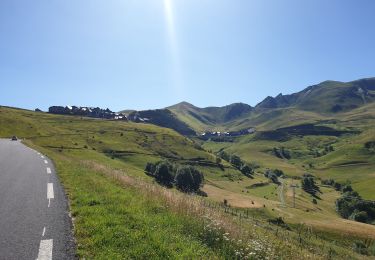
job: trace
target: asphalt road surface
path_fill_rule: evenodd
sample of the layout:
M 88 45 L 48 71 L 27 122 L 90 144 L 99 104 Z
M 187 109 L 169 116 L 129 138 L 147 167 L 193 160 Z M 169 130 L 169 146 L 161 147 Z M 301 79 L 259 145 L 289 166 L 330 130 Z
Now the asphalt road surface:
M 32 149 L 25 146 L 18 141 L 13 141 L 0 139 L 0 259 L 8 260 L 35 259 L 43 260 L 46 259 L 74 259 L 75 247 L 72 232 L 71 218 L 69 216 L 67 200 L 63 189 L 57 177 L 52 163 L 47 157 Z

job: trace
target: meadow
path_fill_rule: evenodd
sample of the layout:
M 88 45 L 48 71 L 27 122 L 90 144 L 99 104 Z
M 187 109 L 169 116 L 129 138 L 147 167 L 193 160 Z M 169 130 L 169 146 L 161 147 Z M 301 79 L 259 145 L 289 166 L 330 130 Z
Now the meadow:
M 16 134 L 26 144 L 49 156 L 53 161 L 70 202 L 76 240 L 78 257 L 87 259 L 176 258 L 201 258 L 224 259 L 232 258 L 257 259 L 278 259 L 282 258 L 299 259 L 362 259 L 367 257 L 355 252 L 355 245 L 366 242 L 372 251 L 375 230 L 372 226 L 341 219 L 334 211 L 333 202 L 340 195 L 331 188 L 322 187 L 321 199 L 316 206 L 311 201 L 311 197 L 300 189 L 296 188 L 296 208 L 292 207 L 291 183 L 297 181 L 290 178 L 304 171 L 297 161 L 293 164 L 278 159 L 266 152 L 270 144 L 266 142 L 257 142 L 253 154 L 247 154 L 245 147 L 252 141 L 243 139 L 235 152 L 239 153 L 244 160 L 261 164 L 253 178 L 246 177 L 228 163 L 222 161 L 222 166 L 217 165 L 215 151 L 225 144 L 206 143 L 203 149 L 198 142 L 180 135 L 172 130 L 151 125 L 67 116 L 61 116 L 16 109 L 0 107 L 0 136 L 6 138 Z M 162 159 L 167 159 L 184 164 L 193 164 L 204 173 L 206 182 L 203 189 L 209 197 L 184 194 L 174 189 L 167 189 L 155 183 L 143 172 L 147 162 L 155 162 Z M 249 189 L 252 184 L 269 181 L 262 175 L 266 167 L 279 168 L 281 164 L 288 176 L 284 181 L 282 190 L 274 184 Z M 282 216 L 287 226 L 274 224 L 269 221 Z M 280 196 L 285 197 L 285 203 L 280 202 Z M 223 205 L 224 198 L 230 205 Z M 243 144 L 243 153 L 238 152 Z M 223 147 L 230 151 L 234 147 Z

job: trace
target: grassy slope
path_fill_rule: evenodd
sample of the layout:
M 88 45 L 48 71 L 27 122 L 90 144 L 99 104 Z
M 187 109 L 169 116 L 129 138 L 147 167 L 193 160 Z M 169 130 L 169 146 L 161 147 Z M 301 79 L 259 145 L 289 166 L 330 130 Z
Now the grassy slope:
M 373 103 L 361 108 L 343 114 L 337 118 L 338 122 L 333 126 L 338 128 L 345 127 L 353 127 L 362 131 L 360 135 L 345 136 L 341 137 L 315 136 L 296 137 L 286 142 L 280 142 L 265 140 L 253 140 L 253 136 L 247 136 L 239 138 L 233 143 L 224 143 L 206 142 L 203 147 L 214 152 L 223 149 L 230 153 L 239 155 L 244 160 L 250 163 L 255 163 L 260 165 L 258 177 L 268 168 L 277 168 L 282 170 L 289 176 L 301 176 L 305 171 L 324 179 L 332 178 L 343 183 L 349 181 L 364 199 L 375 199 L 375 195 L 372 188 L 375 183 L 375 154 L 366 150 L 364 146 L 365 141 L 375 140 L 375 131 L 373 127 L 375 123 L 375 107 Z M 284 192 L 287 208 L 281 207 L 279 203 L 280 199 L 275 198 L 275 192 L 267 191 L 267 200 L 262 202 L 268 207 L 273 208 L 270 214 L 281 215 L 291 223 L 298 223 L 302 221 L 322 230 L 330 230 L 343 234 L 350 232 L 351 234 L 364 235 L 368 234 L 367 228 L 374 232 L 373 227 L 351 222 L 349 230 L 347 221 L 341 219 L 334 210 L 334 204 L 339 194 L 331 189 L 321 187 L 323 192 L 317 206 L 312 203 L 312 197 L 298 188 L 296 199 L 297 209 L 290 208 L 293 204 L 292 189 L 288 187 L 293 182 L 291 178 L 286 178 Z M 272 154 L 272 147 L 284 147 L 292 152 L 292 160 L 280 159 Z M 335 150 L 327 155 L 315 158 L 312 151 L 318 150 L 322 151 L 326 145 L 332 144 Z M 238 193 L 243 193 L 245 186 L 240 182 L 233 186 L 231 190 Z M 256 189 L 248 189 L 249 195 L 264 195 Z
M 142 258 L 167 258 L 209 256 L 219 255 L 204 245 L 197 237 L 189 237 L 190 229 L 198 224 L 193 220 L 185 218 L 162 208 L 161 202 L 149 200 L 138 190 L 130 188 L 123 189 L 118 183 L 104 176 L 99 172 L 82 166 L 82 162 L 89 160 L 118 169 L 122 169 L 131 176 L 146 178 L 142 170 L 146 162 L 150 160 L 158 160 L 163 156 L 179 157 L 187 159 L 191 157 L 210 157 L 207 153 L 194 148 L 190 141 L 170 130 L 148 125 L 114 122 L 74 117 L 65 117 L 4 108 L 0 108 L 0 136 L 7 137 L 14 135 L 27 139 L 27 143 L 34 146 L 49 156 L 54 160 L 60 177 L 71 201 L 72 212 L 75 219 L 75 233 L 78 244 L 78 253 L 80 257 L 105 259 Z M 111 155 L 102 152 L 107 150 L 128 151 L 135 154 L 121 155 L 119 159 L 111 159 Z
M 167 157 L 174 158 L 182 163 L 189 159 L 200 157 L 213 161 L 214 157 L 209 153 L 195 148 L 191 141 L 170 130 L 148 125 L 107 121 L 75 117 L 66 117 L 5 108 L 0 108 L 0 136 L 8 137 L 14 134 L 27 138 L 26 142 L 45 153 L 54 160 L 60 177 L 69 197 L 75 224 L 75 234 L 78 244 L 78 253 L 80 257 L 101 259 L 146 258 L 180 258 L 184 257 L 195 258 L 203 257 L 220 258 L 231 256 L 233 252 L 221 244 L 217 245 L 201 235 L 208 231 L 201 226 L 206 222 L 198 218 L 183 214 L 175 210 L 177 203 L 166 204 L 160 191 L 150 196 L 142 189 L 122 183 L 102 172 L 101 166 L 119 170 L 129 176 L 139 178 L 147 183 L 152 181 L 142 172 L 146 162 Z M 255 182 L 266 181 L 259 173 L 254 180 L 244 178 L 235 170 L 226 165 L 224 171 L 214 167 L 199 167 L 205 172 L 209 199 L 219 202 L 228 197 L 230 205 L 248 208 L 266 205 L 266 209 L 260 209 L 250 214 L 273 216 L 283 215 L 286 219 L 291 214 L 289 210 L 280 211 L 277 191 L 274 184 L 253 190 L 245 188 Z M 327 252 L 333 249 L 337 256 L 355 258 L 359 257 L 346 248 L 350 241 L 335 241 L 336 245 L 325 239 L 308 239 L 309 247 L 302 245 L 296 247 L 298 239 L 294 231 L 285 233 L 282 237 L 274 235 L 275 229 L 271 226 L 262 227 L 258 224 L 264 220 L 260 217 L 254 222 L 245 223 L 239 219 L 242 232 L 236 232 L 241 240 L 250 239 L 249 243 L 255 239 L 271 246 L 277 255 L 294 259 L 326 257 Z M 299 199 L 304 208 L 311 198 L 304 198 L 305 194 L 300 194 Z M 358 225 L 351 223 L 356 229 L 352 235 L 361 236 L 362 231 Z M 171 189 L 165 197 L 170 198 L 179 195 Z M 234 227 L 230 219 L 223 227 Z M 243 228 L 252 234 L 250 238 L 244 235 Z M 300 214 L 304 209 L 297 209 L 296 215 Z M 319 221 L 320 217 L 311 220 Z

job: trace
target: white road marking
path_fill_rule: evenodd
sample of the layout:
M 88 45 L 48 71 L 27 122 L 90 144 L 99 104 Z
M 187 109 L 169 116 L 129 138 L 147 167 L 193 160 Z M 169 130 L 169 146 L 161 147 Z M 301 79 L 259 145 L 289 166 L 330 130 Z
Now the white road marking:
M 42 237 L 44 237 L 46 229 L 46 227 L 43 228 Z
M 54 196 L 53 183 L 48 183 L 47 186 L 47 199 L 54 199 Z
M 39 156 L 44 159 L 44 156 L 43 155 Z
M 53 239 L 48 239 L 50 240 L 41 240 L 39 250 L 38 256 L 37 260 L 50 260 L 52 259 L 53 243 Z
M 48 164 L 48 161 L 46 160 L 43 161 L 45 162 L 43 163 Z
M 50 206 L 50 201 L 52 200 L 48 199 L 48 209 Z
M 36 153 L 39 155 L 40 155 L 40 152 Z
M 47 174 L 51 174 L 51 168 L 47 167 L 47 168 L 46 171 L 47 169 Z

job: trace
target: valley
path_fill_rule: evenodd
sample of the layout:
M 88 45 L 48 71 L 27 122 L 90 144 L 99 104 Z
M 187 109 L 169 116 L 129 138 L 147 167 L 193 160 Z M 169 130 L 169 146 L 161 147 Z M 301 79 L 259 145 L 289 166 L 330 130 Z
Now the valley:
M 222 108 L 195 109 L 185 102 L 171 108 L 144 112 L 132 111 L 126 120 L 99 119 L 72 115 L 58 115 L 0 106 L 0 137 L 7 138 L 16 134 L 25 144 L 46 154 L 53 160 L 69 199 L 75 228 L 74 233 L 78 243 L 77 254 L 83 258 L 100 258 L 104 255 L 113 259 L 128 257 L 202 257 L 225 258 L 239 251 L 245 257 L 243 241 L 250 244 L 256 240 L 274 255 L 296 259 L 322 258 L 361 259 L 374 254 L 375 228 L 374 223 L 360 223 L 371 221 L 371 211 L 365 220 L 344 219 L 338 212 L 337 201 L 345 195 L 344 188 L 360 194 L 354 198 L 360 202 L 375 200 L 373 188 L 375 184 L 375 154 L 373 150 L 375 115 L 375 103 L 371 103 L 369 97 L 363 97 L 369 101 L 355 108 L 340 112 L 327 113 L 316 109 L 303 110 L 296 105 L 289 107 L 291 101 L 281 103 L 272 101 L 272 108 L 266 108 L 264 102 L 254 108 L 239 103 Z M 144 171 L 146 164 L 166 161 L 175 168 L 192 167 L 202 173 L 204 178 L 199 195 L 181 193 L 178 188 L 164 187 Z M 217 140 L 215 135 L 202 139 L 197 131 L 239 131 L 245 126 L 255 130 L 242 135 L 232 135 L 229 139 Z M 245 249 L 247 254 L 262 258 L 263 250 L 257 251 Z M 206 229 L 205 224 L 213 225 L 217 222 L 219 229 Z M 313 180 L 314 186 L 305 186 L 304 181 Z M 367 86 L 370 97 L 373 89 Z M 364 251 L 358 251 L 355 247 L 362 247 Z M 290 100 L 298 100 L 294 94 Z M 148 118 L 147 122 L 136 118 Z

